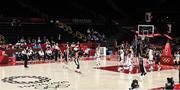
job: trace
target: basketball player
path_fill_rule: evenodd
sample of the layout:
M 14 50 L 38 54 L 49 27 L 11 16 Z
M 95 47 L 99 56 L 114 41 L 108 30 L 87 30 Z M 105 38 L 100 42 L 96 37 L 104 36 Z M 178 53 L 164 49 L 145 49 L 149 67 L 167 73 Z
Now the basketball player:
M 125 63 L 124 58 L 124 51 L 122 46 L 119 51 L 120 61 L 120 66 L 122 63 L 123 66 L 118 68 L 118 72 L 119 71 L 124 68 L 124 61 Z
M 121 47 L 118 52 L 119 52 L 119 56 L 120 66 L 122 63 L 123 65 L 125 61 L 124 60 L 125 55 L 124 57 L 124 51 L 122 47 Z
M 149 49 L 148 52 L 148 60 L 150 67 L 150 71 L 153 71 L 153 51 L 150 47 Z
M 98 45 L 96 49 L 96 54 L 95 52 L 96 58 L 96 63 L 98 69 L 100 66 L 100 45 Z
M 132 65 L 133 59 L 133 53 L 130 51 L 129 50 L 127 57 L 127 62 L 128 62 L 127 66 L 129 70 L 129 74 L 130 74 L 133 68 L 133 63 Z
M 79 58 L 79 51 L 78 47 L 75 47 L 74 50 L 75 55 L 74 58 L 74 62 L 76 66 L 76 68 L 75 72 L 81 73 L 80 69 Z
M 156 60 L 155 64 L 159 65 L 158 66 L 158 70 L 160 70 L 161 69 L 160 64 L 161 52 L 158 50 L 156 50 L 155 54 Z
M 180 65 L 180 54 L 178 50 L 175 55 L 173 56 L 175 56 L 175 60 L 174 61 L 175 65 L 179 65 L 178 64 Z
M 137 50 L 136 57 L 138 57 L 142 55 L 142 43 L 140 39 L 137 41 L 137 49 L 136 47 Z
M 70 58 L 70 53 L 69 48 L 66 48 L 66 50 L 64 50 L 64 56 L 65 64 L 65 68 L 67 68 L 68 62 Z
M 139 56 L 139 65 L 141 73 L 141 77 L 142 76 L 146 75 L 146 70 L 144 64 L 144 54 L 141 58 L 141 56 Z

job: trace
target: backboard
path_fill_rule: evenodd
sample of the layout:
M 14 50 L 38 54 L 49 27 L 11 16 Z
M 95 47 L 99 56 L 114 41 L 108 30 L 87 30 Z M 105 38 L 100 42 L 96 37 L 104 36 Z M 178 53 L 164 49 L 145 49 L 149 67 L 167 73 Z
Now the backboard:
M 153 37 L 154 31 L 154 25 L 138 25 L 138 36 L 140 36 L 144 35 L 146 37 Z

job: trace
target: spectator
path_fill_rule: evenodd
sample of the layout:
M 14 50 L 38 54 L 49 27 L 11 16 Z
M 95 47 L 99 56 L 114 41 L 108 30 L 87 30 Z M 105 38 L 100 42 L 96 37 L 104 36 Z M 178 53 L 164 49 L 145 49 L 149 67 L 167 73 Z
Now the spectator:
M 35 49 L 41 49 L 41 47 L 42 49 L 41 44 L 36 44 L 32 47 Z
M 87 34 L 90 34 L 91 32 L 89 28 L 87 30 Z
M 39 45 L 41 42 L 41 40 L 39 36 L 37 42 Z
M 40 60 L 42 60 L 40 59 L 45 60 L 45 54 L 43 50 L 42 49 L 38 51 L 38 59 Z
M 45 52 L 45 54 L 48 60 L 52 60 L 53 58 L 53 54 L 51 49 L 49 48 L 47 48 Z

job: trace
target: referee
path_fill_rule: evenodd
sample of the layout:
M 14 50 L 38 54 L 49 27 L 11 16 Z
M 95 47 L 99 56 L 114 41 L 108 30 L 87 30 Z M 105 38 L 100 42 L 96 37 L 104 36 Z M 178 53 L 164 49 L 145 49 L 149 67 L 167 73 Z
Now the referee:
M 24 67 L 27 68 L 28 68 L 27 64 L 28 58 L 28 54 L 27 56 L 28 51 L 25 47 L 22 52 L 22 56 L 24 61 Z

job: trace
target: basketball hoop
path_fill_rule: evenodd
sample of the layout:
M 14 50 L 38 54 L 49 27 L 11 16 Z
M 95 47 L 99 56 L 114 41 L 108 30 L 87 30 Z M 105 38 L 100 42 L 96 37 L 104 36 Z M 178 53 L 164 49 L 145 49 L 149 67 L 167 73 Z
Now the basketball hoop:
M 147 37 L 148 41 L 150 37 L 155 37 L 153 36 L 154 32 L 154 25 L 138 25 L 138 32 L 139 32 L 138 36 L 140 36 L 141 40 L 145 40 Z

